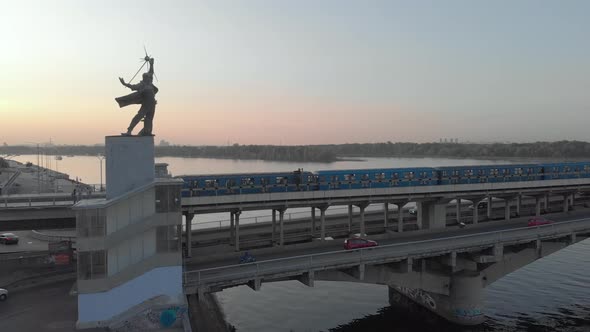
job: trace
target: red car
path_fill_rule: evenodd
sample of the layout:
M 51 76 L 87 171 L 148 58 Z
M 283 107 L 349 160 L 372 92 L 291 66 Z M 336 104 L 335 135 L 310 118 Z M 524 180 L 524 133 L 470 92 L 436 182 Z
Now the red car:
M 351 238 L 344 240 L 344 249 L 348 250 L 355 249 L 378 246 L 378 244 L 376 241 L 364 239 L 365 238 Z
M 18 244 L 19 240 L 18 236 L 12 233 L 2 233 L 4 234 L 0 234 L 0 243 L 7 244 Z
M 530 219 L 529 218 L 528 225 L 529 227 L 536 226 L 544 225 L 547 224 L 551 224 L 553 221 L 546 219 L 543 217 L 534 217 Z

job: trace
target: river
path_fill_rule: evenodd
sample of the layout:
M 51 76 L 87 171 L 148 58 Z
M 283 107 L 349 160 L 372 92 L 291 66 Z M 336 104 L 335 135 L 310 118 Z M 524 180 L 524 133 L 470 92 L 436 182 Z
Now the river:
M 337 282 L 316 282 L 313 289 L 295 281 L 289 282 L 265 283 L 260 291 L 256 292 L 245 286 L 228 289 L 217 294 L 229 323 L 239 331 L 482 331 L 590 331 L 590 241 L 586 240 L 554 253 L 508 275 L 486 288 L 484 306 L 487 321 L 483 325 L 473 328 L 462 328 L 448 324 L 420 308 L 401 308 L 389 306 L 387 286 Z M 505 160 L 443 159 L 421 158 L 366 158 L 362 161 L 341 161 L 333 163 L 304 163 L 164 157 L 155 160 L 169 164 L 169 170 L 173 175 L 245 172 L 290 171 L 300 168 L 313 171 L 324 169 L 348 169 L 464 165 L 501 164 L 512 163 Z M 100 160 L 94 156 L 63 157 L 62 161 L 45 157 L 46 165 L 80 179 L 84 182 L 98 184 L 100 180 Z M 26 155 L 12 158 L 21 162 L 38 160 L 36 155 Z

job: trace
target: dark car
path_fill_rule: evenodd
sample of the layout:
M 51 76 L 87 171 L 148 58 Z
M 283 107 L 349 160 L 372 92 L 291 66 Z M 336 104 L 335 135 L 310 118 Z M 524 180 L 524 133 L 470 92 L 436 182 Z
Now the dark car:
M 18 244 L 19 240 L 18 236 L 12 233 L 2 233 L 4 234 L 0 234 L 0 243 L 7 244 Z
M 536 226 L 544 225 L 553 223 L 553 221 L 543 218 L 545 217 L 536 216 L 538 217 L 533 217 L 529 219 L 527 226 L 531 227 Z
M 373 247 L 378 245 L 379 244 L 375 241 L 362 238 L 350 238 L 345 240 L 344 241 L 344 249 L 348 250 L 355 249 L 370 247 Z

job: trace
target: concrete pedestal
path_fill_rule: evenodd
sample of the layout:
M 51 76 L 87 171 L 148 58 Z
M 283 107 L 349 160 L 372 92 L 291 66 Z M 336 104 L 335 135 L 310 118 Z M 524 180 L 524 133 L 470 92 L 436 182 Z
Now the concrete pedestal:
M 150 183 L 154 181 L 155 173 L 154 139 L 153 136 L 107 136 L 105 139 L 106 143 L 105 147 L 106 157 L 106 181 L 107 185 L 106 198 L 111 199 L 126 193 L 134 189 Z

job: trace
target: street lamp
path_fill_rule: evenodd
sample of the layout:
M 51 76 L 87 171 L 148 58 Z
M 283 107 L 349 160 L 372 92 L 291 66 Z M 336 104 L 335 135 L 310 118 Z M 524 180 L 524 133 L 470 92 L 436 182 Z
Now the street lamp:
M 40 143 L 36 142 L 26 142 L 24 143 L 32 144 L 36 144 L 37 150 L 37 184 L 38 194 L 42 193 L 41 192 L 40 177 Z
M 103 190 L 103 172 L 102 167 L 103 161 L 105 158 L 105 156 L 100 154 L 98 154 L 97 157 L 99 159 L 100 165 L 100 192 L 104 191 Z

